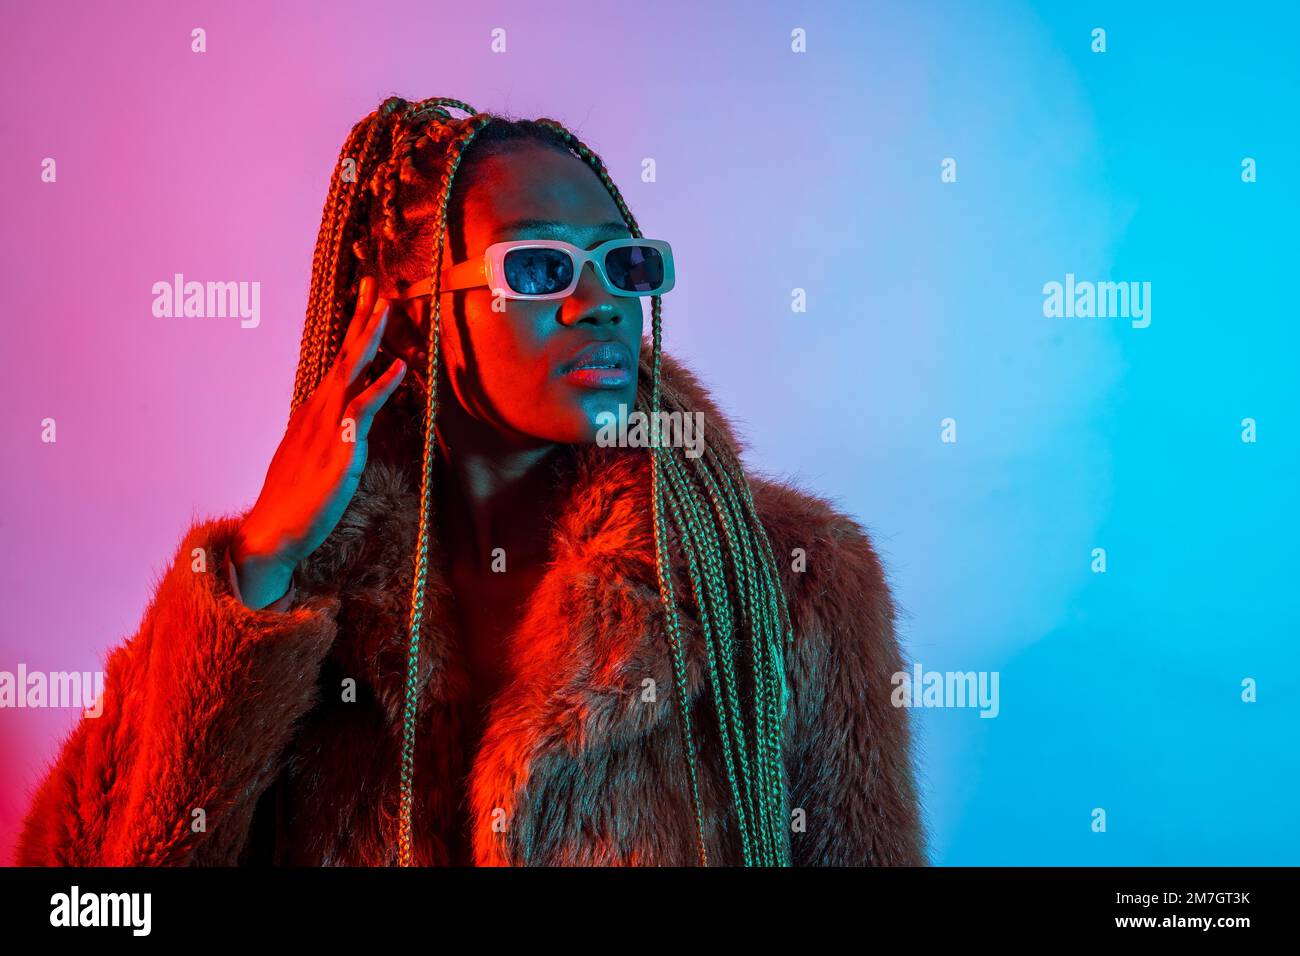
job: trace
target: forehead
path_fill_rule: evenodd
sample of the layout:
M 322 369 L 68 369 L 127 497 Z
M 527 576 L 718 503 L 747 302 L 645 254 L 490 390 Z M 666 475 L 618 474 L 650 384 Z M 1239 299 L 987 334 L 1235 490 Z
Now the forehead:
M 569 153 L 527 142 L 479 159 L 478 173 L 464 200 L 464 231 L 467 250 L 479 250 L 494 242 L 520 238 L 550 238 L 561 239 L 585 246 L 595 241 L 629 235 L 615 201 L 596 174 L 581 159 Z M 538 223 L 554 223 L 548 229 Z

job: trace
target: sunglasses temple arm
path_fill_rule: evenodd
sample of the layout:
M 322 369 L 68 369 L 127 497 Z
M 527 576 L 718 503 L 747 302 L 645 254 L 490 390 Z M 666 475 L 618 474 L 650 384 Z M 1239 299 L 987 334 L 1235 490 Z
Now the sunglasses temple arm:
M 440 285 L 440 292 L 448 292 L 487 285 L 485 263 L 480 260 L 469 260 L 443 270 Z M 428 278 L 412 284 L 403 293 L 391 292 L 384 297 L 391 300 L 404 301 L 432 293 L 432 281 Z
M 462 289 L 472 288 L 487 284 L 486 274 L 487 270 L 486 257 L 468 260 L 444 269 L 442 273 L 440 287 L 441 291 L 456 291 Z

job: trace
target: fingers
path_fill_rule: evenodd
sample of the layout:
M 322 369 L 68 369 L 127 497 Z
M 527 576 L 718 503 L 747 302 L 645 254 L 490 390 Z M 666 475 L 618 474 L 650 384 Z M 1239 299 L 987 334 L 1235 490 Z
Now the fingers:
M 363 318 L 359 315 L 355 319 L 337 359 L 338 371 L 345 388 L 354 384 L 374 358 L 382 339 L 387 320 L 387 299 L 362 295 L 361 299 L 368 299 L 371 305 L 371 312 Z
M 406 364 L 398 358 L 378 378 L 355 397 L 348 405 L 344 414 L 345 418 L 351 417 L 356 423 L 356 433 L 358 438 L 365 438 L 375 416 L 400 384 L 406 371 Z
M 377 286 L 373 277 L 365 276 L 361 281 L 354 313 L 342 344 L 342 350 L 346 351 L 356 338 L 359 331 L 374 310 Z
M 399 305 L 391 308 L 383 334 L 383 344 L 392 354 L 413 358 L 415 366 L 419 365 L 418 354 L 427 348 L 427 301 L 420 299 L 407 302 L 404 307 Z

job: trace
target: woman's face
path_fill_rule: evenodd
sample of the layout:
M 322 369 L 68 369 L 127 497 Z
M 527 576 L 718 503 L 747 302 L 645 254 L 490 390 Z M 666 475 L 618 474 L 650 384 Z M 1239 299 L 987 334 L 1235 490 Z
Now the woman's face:
M 485 286 L 441 295 L 441 350 L 445 379 L 469 418 L 492 428 L 512 445 L 594 442 L 602 412 L 618 415 L 620 404 L 633 409 L 637 384 L 637 362 L 643 326 L 642 299 L 610 295 L 588 263 L 572 295 L 543 302 L 498 298 Z M 606 240 L 631 236 L 613 199 L 590 168 L 574 155 L 531 143 L 479 157 L 474 181 L 463 198 L 463 228 L 448 237 L 444 266 L 481 258 L 489 244 L 516 239 L 559 239 L 586 250 Z M 404 304 L 421 340 L 427 340 L 428 298 Z M 404 318 L 395 310 L 389 325 Z

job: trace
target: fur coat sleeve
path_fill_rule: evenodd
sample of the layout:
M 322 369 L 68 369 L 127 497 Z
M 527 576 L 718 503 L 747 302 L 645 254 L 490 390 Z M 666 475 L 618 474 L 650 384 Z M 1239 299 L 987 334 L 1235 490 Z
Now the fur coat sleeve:
M 299 718 L 313 706 L 317 692 L 316 674 L 336 635 L 335 606 L 330 599 L 311 601 L 285 613 L 247 609 L 232 593 L 223 570 L 237 518 L 197 523 L 187 534 L 159 585 L 136 633 L 108 656 L 102 714 L 82 717 L 34 796 L 17 844 L 19 865 L 142 866 L 232 862 L 245 840 L 256 802 L 278 773 L 281 756 Z

